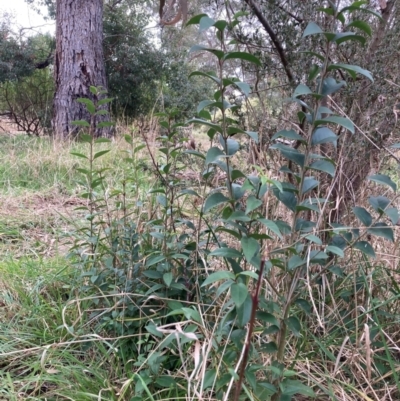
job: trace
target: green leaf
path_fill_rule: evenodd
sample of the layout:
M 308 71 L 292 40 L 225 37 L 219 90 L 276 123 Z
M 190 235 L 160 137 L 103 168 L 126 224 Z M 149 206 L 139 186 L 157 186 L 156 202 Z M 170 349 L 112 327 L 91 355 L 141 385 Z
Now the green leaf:
M 234 85 L 247 97 L 248 97 L 251 91 L 251 88 L 249 84 L 245 82 L 241 82 L 239 81 L 240 82 L 235 82 Z
M 248 294 L 248 290 L 245 284 L 241 283 L 235 283 L 231 285 L 230 290 L 232 299 L 234 302 L 237 308 L 238 308 L 243 304 L 246 299 Z
M 113 122 L 108 121 L 104 121 L 102 122 L 101 122 L 97 124 L 97 128 L 101 128 L 114 126 L 116 124 Z
M 341 33 L 336 33 L 332 40 L 334 42 L 339 45 L 347 41 L 354 40 L 358 41 L 363 45 L 365 45 L 366 41 L 365 37 L 358 35 L 353 32 L 339 32 Z
M 210 253 L 210 256 L 218 257 L 233 258 L 241 258 L 242 256 L 241 252 L 233 248 L 223 247 L 216 249 Z
M 333 178 L 335 175 L 335 167 L 331 160 L 325 159 L 321 159 L 323 160 L 318 160 L 312 163 L 309 167 L 311 169 L 321 171 L 326 173 L 332 176 Z
M 348 130 L 352 133 L 354 134 L 355 130 L 353 122 L 349 119 L 344 117 L 336 116 L 331 116 L 324 118 L 322 120 L 318 120 L 314 123 L 317 124 L 332 123 L 340 125 Z
M 245 131 L 244 133 L 248 135 L 253 141 L 254 139 L 254 142 L 258 144 L 259 140 L 258 133 L 253 131 Z
M 325 250 L 327 253 L 331 253 L 336 255 L 342 258 L 343 256 L 344 258 L 344 254 L 343 250 L 338 247 L 329 245 L 331 246 L 327 246 Z
M 369 175 L 368 180 L 373 181 L 379 184 L 386 185 L 390 187 L 395 191 L 397 190 L 397 187 L 395 183 L 386 175 L 377 174 L 377 175 L 370 176 Z
M 88 160 L 88 157 L 85 155 L 81 153 L 75 152 L 70 152 L 70 154 L 78 157 L 83 158 Z
M 300 321 L 294 316 L 290 316 L 286 321 L 287 327 L 288 325 L 289 330 L 291 330 L 296 337 L 300 337 L 301 333 L 301 326 Z
M 85 104 L 87 109 L 90 114 L 94 114 L 96 110 L 95 106 L 92 100 L 91 100 L 87 98 L 79 98 L 78 97 L 77 102 Z
M 398 209 L 396 208 L 387 208 L 386 210 L 385 208 L 385 213 L 390 219 L 393 225 L 398 223 L 400 218 Z
M 264 203 L 259 199 L 257 199 L 254 195 L 250 195 L 247 200 L 246 203 L 246 209 L 245 213 L 247 214 L 253 211 L 262 205 Z
M 98 138 L 94 140 L 94 143 L 98 144 L 99 143 L 111 143 L 111 140 L 107 138 Z M 142 148 L 146 146 L 144 145 L 142 145 Z
M 314 398 L 317 396 L 316 395 L 312 389 L 301 382 L 297 380 L 284 379 L 281 384 L 282 392 L 283 395 L 287 395 L 291 397 L 292 396 L 296 394 L 300 394 L 306 397 Z
M 373 78 L 370 72 L 360 67 L 355 65 L 351 65 L 347 64 L 338 63 L 336 64 L 332 64 L 328 67 L 328 71 L 337 70 L 337 69 L 346 71 L 350 74 L 353 79 L 356 79 L 356 74 L 360 74 L 364 76 L 370 80 L 372 82 L 374 82 Z
M 220 125 L 212 123 L 208 121 L 196 118 L 194 118 L 187 121 L 187 124 L 191 124 L 191 123 L 203 125 L 208 126 L 215 130 L 217 132 L 222 133 L 222 129 Z
M 220 60 L 224 57 L 225 53 L 223 51 L 206 47 L 201 45 L 193 45 L 189 51 L 189 53 L 190 53 L 198 51 L 205 51 L 213 54 Z
M 228 198 L 221 193 L 220 192 L 216 192 L 216 193 L 211 194 L 207 199 L 204 205 L 204 213 L 206 213 L 212 208 L 220 204 L 224 203 L 229 202 L 229 198 Z
M 389 227 L 386 223 L 382 222 L 378 222 L 375 224 L 367 230 L 370 233 L 376 236 L 379 236 L 394 242 L 394 238 L 393 229 Z
M 373 248 L 368 242 L 364 241 L 359 241 L 354 244 L 353 248 L 359 250 L 362 252 L 366 255 L 370 257 L 375 258 L 376 256 Z
M 257 311 L 256 314 L 256 319 L 267 323 L 272 325 L 276 325 L 278 328 L 280 325 L 278 320 L 273 314 L 263 311 Z
M 355 27 L 361 30 L 371 37 L 372 33 L 372 30 L 370 26 L 367 22 L 359 20 L 355 20 L 353 21 L 347 25 L 347 29 L 349 27 Z
M 300 308 L 308 315 L 310 315 L 312 311 L 312 309 L 310 303 L 304 299 L 297 298 L 294 302 Z
M 104 151 L 100 151 L 96 153 L 95 154 L 93 158 L 93 160 L 94 160 L 108 153 L 109 152 L 111 151 L 109 150 L 102 150 Z
M 361 222 L 363 224 L 368 227 L 372 224 L 372 217 L 368 211 L 365 208 L 361 207 L 355 207 L 354 206 L 353 211 L 356 216 Z
M 228 138 L 226 142 L 227 148 L 227 152 L 228 156 L 232 156 L 238 151 L 240 147 L 239 143 L 235 140 L 230 138 Z
M 270 230 L 274 233 L 281 239 L 283 239 L 281 232 L 278 226 L 274 221 L 263 218 L 258 218 L 260 219 L 256 220 L 263 224 Z
M 252 297 L 248 293 L 244 303 L 236 310 L 237 314 L 237 323 L 239 327 L 244 327 L 250 320 L 253 306 Z
M 280 201 L 287 207 L 291 210 L 295 211 L 297 204 L 297 199 L 295 195 L 291 192 L 285 191 L 281 192 L 275 189 L 273 190 L 274 194 L 278 199 Z
M 207 73 L 199 71 L 193 71 L 189 76 L 189 78 L 193 76 L 203 76 L 208 78 L 212 80 L 219 85 L 221 81 L 220 80 L 220 79 L 211 73 Z M 211 102 L 213 103 L 212 100 Z
M 99 106 L 103 106 L 101 105 L 107 104 L 113 101 L 115 99 L 113 98 L 106 98 L 99 100 L 97 104 Z
M 168 272 L 163 275 L 163 279 L 167 287 L 171 287 L 170 286 L 173 280 L 173 274 L 170 272 Z
M 315 179 L 313 178 L 315 177 L 305 177 L 303 183 L 301 191 L 302 194 L 304 194 L 308 192 L 317 187 L 318 187 L 319 183 L 319 181 Z
M 215 24 L 215 20 L 207 16 L 204 16 L 200 19 L 199 24 L 199 28 L 200 32 L 207 30 Z
M 198 15 L 197 15 L 191 18 L 186 24 L 186 26 L 197 24 L 199 24 L 201 19 L 206 16 L 208 15 L 206 14 L 200 14 Z
M 302 38 L 312 35 L 314 35 L 323 33 L 322 29 L 315 23 L 313 22 L 309 22 L 303 34 Z
M 205 164 L 207 165 L 209 164 L 216 163 L 219 159 L 220 157 L 224 157 L 225 155 L 223 151 L 220 148 L 216 147 L 211 147 L 207 152 Z
M 322 87 L 322 95 L 326 96 L 334 93 L 341 89 L 343 86 L 347 86 L 345 81 L 339 81 L 339 82 L 335 79 L 331 77 L 328 77 L 324 79 Z
M 335 133 L 327 127 L 317 127 L 312 135 L 312 145 L 314 146 L 319 144 L 328 143 L 332 143 L 336 146 L 337 137 Z
M 368 200 L 369 202 L 376 212 L 380 213 L 384 212 L 384 211 L 390 203 L 390 201 L 387 197 L 383 196 L 379 196 L 375 197 L 371 196 Z
M 298 267 L 303 265 L 306 264 L 306 261 L 301 258 L 301 257 L 297 255 L 294 255 L 289 259 L 288 264 L 288 270 L 293 270 Z
M 229 52 L 224 56 L 224 60 L 233 59 L 239 59 L 243 60 L 248 61 L 257 65 L 261 67 L 262 65 L 259 58 L 249 53 L 245 52 Z
M 293 130 L 282 130 L 273 135 L 274 136 L 270 139 L 273 140 L 274 140 L 281 137 L 291 140 L 297 140 L 303 142 L 307 141 L 301 136 Z
M 269 148 L 272 149 L 278 149 L 285 158 L 292 161 L 302 167 L 304 166 L 305 158 L 304 154 L 299 151 L 296 149 L 284 145 L 279 143 L 274 145 Z
M 235 276 L 232 272 L 224 271 L 220 271 L 210 274 L 202 284 L 201 287 L 203 287 L 221 280 L 235 280 Z
M 294 92 L 293 97 L 296 97 L 311 94 L 313 93 L 309 87 L 307 85 L 303 84 L 299 84 L 296 88 Z
M 85 120 L 74 120 L 76 121 L 72 121 L 71 124 L 73 125 L 86 127 L 90 127 L 90 124 Z
M 244 237 L 241 240 L 241 244 L 244 256 L 248 263 L 252 263 L 253 257 L 257 255 L 260 250 L 260 246 L 258 242 L 254 238 Z

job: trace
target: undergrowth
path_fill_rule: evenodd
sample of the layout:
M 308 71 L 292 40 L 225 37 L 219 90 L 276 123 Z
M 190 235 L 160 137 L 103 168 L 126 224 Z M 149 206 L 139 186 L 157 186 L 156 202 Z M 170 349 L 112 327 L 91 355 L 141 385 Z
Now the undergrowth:
M 16 166 L 16 172 L 4 177 L 2 191 L 18 198 L 24 190 L 53 192 L 59 185 L 67 189 L 63 196 L 80 200 L 63 218 L 66 258 L 52 256 L 9 259 L 4 254 L 0 265 L 1 335 L 0 362 L 1 394 L 5 399 L 144 400 L 184 399 L 189 400 L 370 400 L 399 399 L 399 271 L 393 225 L 398 222 L 397 185 L 386 175 L 376 174 L 369 177 L 371 196 L 353 207 L 347 204 L 342 216 L 334 207 L 335 177 L 343 173 L 328 154 L 341 144 L 340 130 L 357 135 L 353 122 L 327 107 L 327 99 L 345 86 L 344 74 L 373 81 L 369 72 L 355 65 L 334 63 L 337 46 L 344 41 L 362 41 L 354 32 L 338 33 L 325 32 L 312 21 L 303 32 L 304 40 L 311 36 L 325 52 L 309 54 L 314 63 L 304 83 L 295 86 L 290 100 L 299 106 L 296 122 L 272 136 L 268 156 L 280 162 L 280 171 L 265 170 L 259 165 L 246 166 L 246 142 L 257 147 L 258 133 L 244 130 L 234 116 L 238 106 L 225 100 L 231 90 L 250 96 L 250 85 L 226 74 L 226 65 L 233 60 L 260 65 L 260 59 L 250 54 L 232 50 L 228 32 L 240 23 L 240 13 L 230 21 L 215 21 L 202 14 L 188 22 L 200 25 L 201 30 L 213 29 L 221 45 L 215 49 L 195 45 L 192 51 L 208 51 L 217 58 L 218 71 L 193 73 L 207 77 L 215 87 L 214 99 L 205 99 L 197 108 L 198 116 L 186 123 L 207 127 L 208 149 L 194 149 L 181 134 L 176 109 L 158 114 L 160 128 L 154 147 L 145 136 L 126 135 L 117 143 L 87 134 L 94 131 L 102 103 L 80 98 L 92 116 L 90 122 L 78 121 L 83 130 L 78 143 L 65 146 L 39 139 L 12 139 L 5 161 Z M 363 1 L 348 8 L 320 10 L 329 18 L 352 20 L 355 27 L 370 32 L 364 23 L 352 17 L 354 12 L 363 12 Z M 21 244 L 22 237 L 19 225 L 8 225 L 5 215 L 0 219 L 4 242 Z M 90 87 L 94 94 L 102 93 L 102 88 Z

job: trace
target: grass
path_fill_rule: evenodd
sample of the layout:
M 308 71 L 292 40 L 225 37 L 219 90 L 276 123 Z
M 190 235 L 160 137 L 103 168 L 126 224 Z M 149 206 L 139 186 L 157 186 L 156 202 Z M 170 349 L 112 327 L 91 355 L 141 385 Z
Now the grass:
M 44 138 L 31 138 L 24 136 L 2 136 L 0 140 L 0 380 L 0 400 L 108 400 L 125 401 L 182 399 L 189 400 L 214 400 L 219 388 L 233 380 L 227 369 L 234 369 L 239 357 L 233 343 L 241 345 L 246 330 L 226 331 L 225 311 L 232 307 L 229 298 L 222 296 L 210 305 L 188 304 L 201 314 L 195 325 L 186 315 L 178 325 L 181 329 L 199 333 L 199 341 L 193 344 L 183 338 L 181 343 L 175 344 L 174 325 L 165 324 L 166 336 L 153 336 L 143 328 L 124 339 L 87 322 L 86 309 L 91 297 L 87 298 L 82 288 L 92 277 L 82 278 L 80 265 L 65 257 L 71 247 L 69 233 L 83 221 L 85 211 L 75 209 L 85 205 L 86 201 L 77 195 L 84 190 L 75 168 L 84 166 L 84 159 L 71 156 L 71 152 L 86 153 L 86 145 L 81 143 L 59 144 Z M 357 253 L 349 255 L 343 268 L 322 276 L 318 285 L 308 289 L 306 276 L 303 297 L 311 299 L 310 310 L 295 309 L 295 315 L 302 324 L 301 333 L 290 337 L 285 356 L 289 376 L 292 369 L 298 372 L 296 378 L 314 389 L 318 400 L 362 401 L 400 400 L 400 319 L 400 276 L 395 247 L 378 241 L 376 245 L 378 258 L 372 263 Z M 108 192 L 120 190 L 128 172 L 135 177 L 129 184 L 132 205 L 144 200 L 156 181 L 147 168 L 150 164 L 142 153 L 131 171 L 122 156 L 129 147 L 123 140 L 110 145 L 112 150 L 98 161 L 98 167 L 112 170 L 107 182 Z M 272 356 L 265 348 L 274 335 L 264 333 L 266 326 L 257 321 L 252 359 L 268 367 Z M 157 378 L 157 383 L 150 379 L 165 356 L 171 349 L 175 350 L 176 367 Z M 271 269 L 268 278 L 279 291 L 284 291 L 282 276 L 278 269 Z M 253 380 L 263 382 L 264 374 L 256 371 Z M 142 353 L 133 357 L 130 349 L 134 344 Z M 312 399 L 303 394 L 295 396 L 296 401 Z M 164 384 L 173 379 L 179 384 L 175 388 Z M 257 400 L 269 399 L 260 389 L 261 398 L 245 398 Z M 155 291 L 149 299 L 162 302 Z M 111 304 L 107 310 L 110 314 L 117 310 Z M 253 376 L 248 372 L 247 380 L 251 382 Z M 204 382 L 211 386 L 202 391 Z M 192 374 L 197 363 L 198 374 Z M 142 217 L 144 228 L 148 222 Z M 99 294 L 106 290 L 99 287 Z M 149 306 L 152 315 L 155 308 Z

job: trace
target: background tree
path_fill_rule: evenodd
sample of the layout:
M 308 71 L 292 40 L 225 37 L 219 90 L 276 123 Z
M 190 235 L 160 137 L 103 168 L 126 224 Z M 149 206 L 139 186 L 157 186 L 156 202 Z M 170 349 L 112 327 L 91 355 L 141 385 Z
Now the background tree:
M 95 98 L 90 91 L 91 86 L 107 88 L 103 49 L 103 0 L 74 1 L 61 0 L 57 2 L 56 17 L 56 49 L 54 66 L 55 80 L 54 113 L 52 124 L 55 136 L 69 138 L 76 136 L 79 128 L 71 123 L 77 120 L 89 120 L 90 116 L 84 104 L 76 102 L 77 98 Z M 108 126 L 107 128 L 96 128 L 96 136 L 109 135 L 111 131 Z M 98 122 L 109 118 L 105 115 L 97 115 L 96 118 Z

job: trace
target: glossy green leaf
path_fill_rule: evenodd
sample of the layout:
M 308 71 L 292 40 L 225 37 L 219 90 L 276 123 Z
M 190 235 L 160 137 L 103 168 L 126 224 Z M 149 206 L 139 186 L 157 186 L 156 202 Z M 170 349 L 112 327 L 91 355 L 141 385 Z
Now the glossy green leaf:
M 291 192 L 285 191 L 282 192 L 278 190 L 274 190 L 274 194 L 278 199 L 280 201 L 287 207 L 291 210 L 295 211 L 297 204 L 297 199 L 295 195 Z
M 250 195 L 246 201 L 246 209 L 245 213 L 247 214 L 253 211 L 262 205 L 264 203 L 259 199 L 254 196 L 255 195 Z
M 353 122 L 349 119 L 345 117 L 337 116 L 331 116 L 324 118 L 321 120 L 316 121 L 316 124 L 333 123 L 339 125 L 340 125 L 348 130 L 352 133 L 354 134 L 355 130 L 355 128 Z
M 300 321 L 294 316 L 292 316 L 287 319 L 286 318 L 286 323 L 290 331 L 294 332 L 293 333 L 296 337 L 300 337 L 301 333 L 301 326 Z
M 282 238 L 282 234 L 278 226 L 274 221 L 263 218 L 259 218 L 258 221 L 264 225 L 272 232 L 277 235 L 281 240 Z
M 382 237 L 391 241 L 394 242 L 394 236 L 393 229 L 383 222 L 377 222 L 371 227 L 367 230 L 370 234 L 374 234 L 373 235 Z
M 304 299 L 299 298 L 295 300 L 294 303 L 308 315 L 310 315 L 312 311 L 312 309 L 310 303 Z
M 323 159 L 322 160 L 318 160 L 313 162 L 309 167 L 311 169 L 321 171 L 326 173 L 332 176 L 333 178 L 335 175 L 335 167 L 333 163 L 329 160 Z
M 248 294 L 248 290 L 245 284 L 241 283 L 235 283 L 231 285 L 230 290 L 232 299 L 234 302 L 237 308 L 239 308 L 245 301 Z
M 370 176 L 369 175 L 368 180 L 373 181 L 379 184 L 386 185 L 390 187 L 395 191 L 397 190 L 397 187 L 395 183 L 386 175 L 376 174 L 377 175 Z
M 233 248 L 226 247 L 222 247 L 216 249 L 210 253 L 210 256 L 218 257 L 233 258 L 241 258 L 242 256 L 241 252 Z
M 293 97 L 297 97 L 305 95 L 312 94 L 313 93 L 309 87 L 307 85 L 303 84 L 299 84 L 296 88 L 294 92 Z
M 199 24 L 199 28 L 200 32 L 202 32 L 208 29 L 214 25 L 215 24 L 215 20 L 207 16 L 204 16 L 200 19 Z
M 96 110 L 95 106 L 92 100 L 91 100 L 87 98 L 78 98 L 76 101 L 80 103 L 86 104 L 85 105 L 87 109 L 90 114 L 94 114 Z
M 253 259 L 260 250 L 260 246 L 258 242 L 258 241 L 253 238 L 247 237 L 243 237 L 241 240 L 241 244 L 243 253 L 247 262 L 251 263 Z
M 285 158 L 292 161 L 302 167 L 304 166 L 305 158 L 304 154 L 299 151 L 298 150 L 285 145 L 279 143 L 274 145 L 269 148 L 272 149 L 278 149 Z
M 225 55 L 224 60 L 233 59 L 239 59 L 247 61 L 255 64 L 259 66 L 263 66 L 262 65 L 259 58 L 249 53 L 245 52 L 230 52 Z
M 385 213 L 390 219 L 392 223 L 393 224 L 397 224 L 399 221 L 400 217 L 399 212 L 397 208 L 387 208 L 386 210 L 385 208 Z
M 220 157 L 224 157 L 225 155 L 223 151 L 220 148 L 216 147 L 211 147 L 207 152 L 205 163 L 206 165 L 214 163 L 216 163 Z
M 317 187 L 318 187 L 319 183 L 320 182 L 313 177 L 305 177 L 303 183 L 301 190 L 301 193 L 304 194 L 312 190 Z
M 238 151 L 240 147 L 239 143 L 235 140 L 230 138 L 228 138 L 226 142 L 227 148 L 227 153 L 229 156 L 233 156 Z
M 218 271 L 209 275 L 206 279 L 202 284 L 201 287 L 203 287 L 222 280 L 235 280 L 235 276 L 232 272 L 224 271 Z
M 285 138 L 291 140 L 297 140 L 303 142 L 307 141 L 301 136 L 293 130 L 281 130 L 272 136 L 271 140 L 274 140 L 278 138 Z
M 212 194 L 206 199 L 204 206 L 204 213 L 206 213 L 212 208 L 220 204 L 224 203 L 229 202 L 229 198 L 228 198 L 221 193 L 217 192 Z
M 172 272 L 168 272 L 163 275 L 163 280 L 167 287 L 171 287 L 170 286 L 173 280 L 173 276 Z
M 368 211 L 365 208 L 361 207 L 355 207 L 354 206 L 353 211 L 356 216 L 361 222 L 364 225 L 368 227 L 372 224 L 372 217 Z
M 328 77 L 324 79 L 322 87 L 322 95 L 326 96 L 335 93 L 339 90 L 344 86 L 346 86 L 346 82 L 344 81 L 335 81 L 337 80 L 331 77 Z
M 333 131 L 327 127 L 319 127 L 317 128 L 316 128 L 312 135 L 312 145 L 314 146 L 319 144 L 328 143 L 333 143 L 336 147 L 337 138 L 336 134 Z
M 359 241 L 354 244 L 353 248 L 359 250 L 362 252 L 366 255 L 370 257 L 375 258 L 376 256 L 373 247 L 366 241 Z
M 93 160 L 98 158 L 108 153 L 109 152 L 111 151 L 109 150 L 102 150 L 104 151 L 100 151 L 96 153 L 95 154 L 93 158 Z
M 85 155 L 81 153 L 77 152 L 70 152 L 70 154 L 78 157 L 83 158 L 88 160 L 88 157 Z
M 190 53 L 198 51 L 205 51 L 211 53 L 217 57 L 220 60 L 224 57 L 225 53 L 221 50 L 210 48 L 200 45 L 193 45 L 189 51 L 189 53 Z
M 306 264 L 306 261 L 301 258 L 301 257 L 297 255 L 294 255 L 289 259 L 288 264 L 288 270 L 293 270 L 298 267 L 303 265 Z
M 253 305 L 252 298 L 249 293 L 247 296 L 243 304 L 236 310 L 237 312 L 237 320 L 236 320 L 239 327 L 243 327 L 250 321 L 252 310 Z
M 344 253 L 342 249 L 338 247 L 330 245 L 328 246 L 327 246 L 325 250 L 327 253 L 331 253 L 336 255 L 342 258 L 344 257 Z
M 235 82 L 234 85 L 247 97 L 248 97 L 251 91 L 251 88 L 249 84 L 245 82 L 241 82 L 239 81 L 240 82 Z
M 371 196 L 368 200 L 369 202 L 376 212 L 380 213 L 384 212 L 384 211 L 390 203 L 390 201 L 387 197 L 383 196 L 376 196 L 378 197 Z
M 305 397 L 314 398 L 316 397 L 316 395 L 312 389 L 301 382 L 302 381 L 288 379 L 284 379 L 281 384 L 282 392 L 285 395 L 287 395 L 291 397 L 296 394 L 299 394 L 305 396 Z
M 364 76 L 370 80 L 370 81 L 374 82 L 373 78 L 370 72 L 358 66 L 354 65 L 345 64 L 341 63 L 336 63 L 338 64 L 332 64 L 328 67 L 328 71 L 337 70 L 337 69 L 346 71 L 350 74 L 353 79 L 356 79 L 357 74 L 360 74 Z
M 303 38 L 311 35 L 314 35 L 323 33 L 322 29 L 314 22 L 309 22 L 304 32 L 303 33 Z
M 354 20 L 347 25 L 347 27 L 355 27 L 361 30 L 371 37 L 372 34 L 372 29 L 370 25 L 367 22 L 359 20 Z
M 213 74 L 211 73 L 207 73 L 199 71 L 193 71 L 189 76 L 189 77 L 196 76 L 203 76 L 208 78 L 212 80 L 219 85 L 221 81 L 220 80 L 220 79 Z
M 199 24 L 201 19 L 204 17 L 207 17 L 207 14 L 198 14 L 190 19 L 186 24 L 186 26 L 187 26 L 195 24 Z

